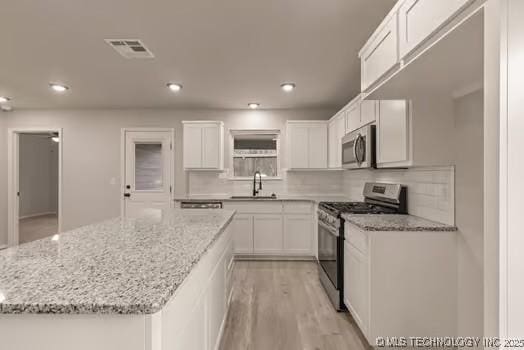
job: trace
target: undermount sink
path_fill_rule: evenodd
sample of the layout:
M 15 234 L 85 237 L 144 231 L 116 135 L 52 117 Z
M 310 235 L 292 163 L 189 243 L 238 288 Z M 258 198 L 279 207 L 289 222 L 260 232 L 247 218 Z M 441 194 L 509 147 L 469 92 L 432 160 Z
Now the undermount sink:
M 255 200 L 259 199 L 260 200 L 275 199 L 275 200 L 277 199 L 276 195 L 274 196 L 232 196 L 229 198 L 234 199 L 244 199 Z

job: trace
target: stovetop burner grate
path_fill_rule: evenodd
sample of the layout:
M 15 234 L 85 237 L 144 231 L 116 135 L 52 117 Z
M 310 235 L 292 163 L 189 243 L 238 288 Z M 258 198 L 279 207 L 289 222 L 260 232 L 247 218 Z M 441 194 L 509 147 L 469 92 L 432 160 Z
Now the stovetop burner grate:
M 319 205 L 322 209 L 327 210 L 337 216 L 342 213 L 365 214 L 396 214 L 399 212 L 396 209 L 364 202 L 321 202 Z

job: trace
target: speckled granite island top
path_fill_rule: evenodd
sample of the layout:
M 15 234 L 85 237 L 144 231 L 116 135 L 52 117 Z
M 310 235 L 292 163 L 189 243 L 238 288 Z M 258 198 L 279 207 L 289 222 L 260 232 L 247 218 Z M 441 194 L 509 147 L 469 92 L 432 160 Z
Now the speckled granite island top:
M 61 234 L 58 240 L 47 238 L 0 251 L 0 313 L 8 314 L 19 313 L 75 314 L 97 313 L 104 314 L 150 314 L 159 311 L 167 302 L 204 254 L 225 229 L 232 219 L 234 212 L 226 210 L 171 210 L 163 212 L 159 211 L 140 219 L 115 219 L 87 226 Z
M 342 214 L 342 217 L 347 221 L 366 231 L 449 231 L 457 231 L 456 227 L 436 222 L 410 215 L 378 214 Z

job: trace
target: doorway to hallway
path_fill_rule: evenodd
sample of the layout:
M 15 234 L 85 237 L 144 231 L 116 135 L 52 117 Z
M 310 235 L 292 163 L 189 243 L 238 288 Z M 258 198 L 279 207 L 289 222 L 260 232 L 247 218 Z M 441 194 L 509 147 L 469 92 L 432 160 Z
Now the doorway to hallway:
M 61 129 L 25 129 L 25 130 L 9 130 L 9 194 L 9 245 L 21 244 L 48 237 L 60 233 L 61 223 L 61 207 L 60 203 L 61 183 Z

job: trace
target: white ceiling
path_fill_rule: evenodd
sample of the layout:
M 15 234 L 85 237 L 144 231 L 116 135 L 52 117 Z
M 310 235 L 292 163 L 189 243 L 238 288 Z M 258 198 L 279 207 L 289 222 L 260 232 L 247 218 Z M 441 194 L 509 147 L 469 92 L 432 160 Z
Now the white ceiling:
M 9 0 L 2 3 L 0 17 L 0 94 L 12 97 L 13 108 L 246 108 L 248 102 L 261 102 L 261 108 L 329 108 L 342 106 L 360 90 L 360 67 L 357 52 L 396 0 L 137 0 Z M 126 60 L 103 41 L 107 38 L 140 38 L 156 57 L 151 60 Z M 57 95 L 48 88 L 48 82 L 63 82 L 72 89 L 64 95 Z M 284 94 L 278 86 L 285 81 L 296 82 L 297 88 L 292 94 Z M 170 81 L 183 83 L 184 89 L 176 96 L 164 86 Z

